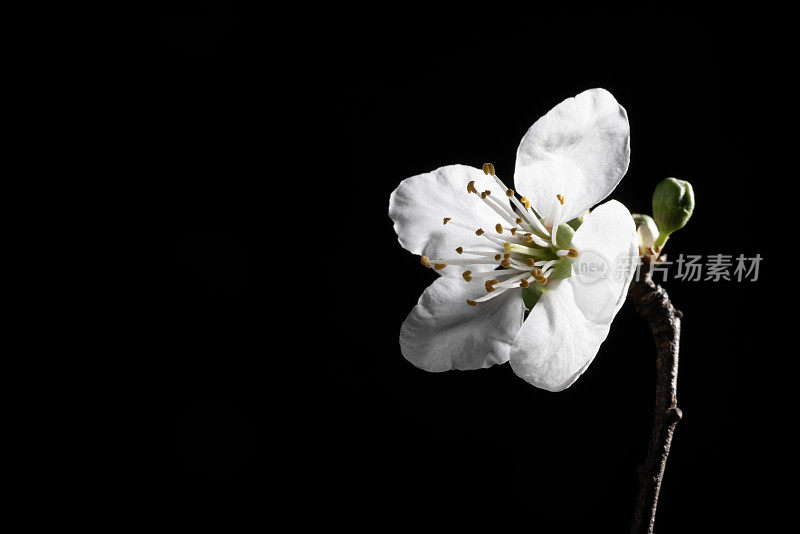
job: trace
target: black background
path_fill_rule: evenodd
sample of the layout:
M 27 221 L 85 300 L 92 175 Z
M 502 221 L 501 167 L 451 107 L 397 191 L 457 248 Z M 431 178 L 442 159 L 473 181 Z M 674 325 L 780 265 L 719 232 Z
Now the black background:
M 540 532 L 626 532 L 636 491 L 635 467 L 645 456 L 654 396 L 654 349 L 646 323 L 629 306 L 623 307 L 592 366 L 572 387 L 558 395 L 539 390 L 518 379 L 507 364 L 480 371 L 428 374 L 411 366 L 399 353 L 398 334 L 402 321 L 435 275 L 399 246 L 387 213 L 389 195 L 402 179 L 455 162 L 476 166 L 488 161 L 510 182 L 517 145 L 529 125 L 560 101 L 591 87 L 606 87 L 629 112 L 633 153 L 629 172 L 612 195 L 634 212 L 648 213 L 653 186 L 668 175 L 692 181 L 698 201 L 694 217 L 668 244 L 666 254 L 762 254 L 759 282 L 666 282 L 674 305 L 684 312 L 678 400 L 686 416 L 678 428 L 662 489 L 657 523 L 659 533 L 739 531 L 763 519 L 761 476 L 772 469 L 761 453 L 765 439 L 748 400 L 765 380 L 749 363 L 764 353 L 762 333 L 770 319 L 746 310 L 758 309 L 777 265 L 756 225 L 738 214 L 755 172 L 747 132 L 759 128 L 752 108 L 740 103 L 752 98 L 753 79 L 770 84 L 749 32 L 733 30 L 724 16 L 656 9 L 533 10 L 500 16 L 455 10 L 445 17 L 411 7 L 383 12 L 336 9 L 289 21 L 275 13 L 255 13 L 217 2 L 151 13 L 133 50 L 142 76 L 136 80 L 148 135 L 137 142 L 138 160 L 169 215 L 140 231 L 148 314 L 140 325 L 159 339 L 139 364 L 146 377 L 140 405 L 144 467 L 139 474 L 147 504 L 184 521 L 248 520 L 276 501 L 296 506 L 302 520 L 374 524 L 437 517 L 449 524 L 486 517 Z

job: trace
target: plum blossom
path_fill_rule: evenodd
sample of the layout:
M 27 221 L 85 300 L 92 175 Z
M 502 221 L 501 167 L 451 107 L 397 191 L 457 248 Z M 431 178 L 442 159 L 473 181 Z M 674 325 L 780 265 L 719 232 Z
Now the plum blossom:
M 586 370 L 607 336 L 612 321 L 625 299 L 638 255 L 636 229 L 630 213 L 619 201 L 609 201 L 586 213 L 614 190 L 629 167 L 630 152 L 629 124 L 626 111 L 605 89 L 591 89 L 560 103 L 532 125 L 518 146 L 513 189 L 506 186 L 490 163 L 479 169 L 463 165 L 450 165 L 403 180 L 390 196 L 389 211 L 401 246 L 420 257 L 421 263 L 441 275 L 426 289 L 400 329 L 400 346 L 405 359 L 426 371 L 466 370 L 483 368 L 509 361 L 514 372 L 532 385 L 551 391 L 565 390 Z M 620 272 L 610 273 L 615 265 L 629 265 Z

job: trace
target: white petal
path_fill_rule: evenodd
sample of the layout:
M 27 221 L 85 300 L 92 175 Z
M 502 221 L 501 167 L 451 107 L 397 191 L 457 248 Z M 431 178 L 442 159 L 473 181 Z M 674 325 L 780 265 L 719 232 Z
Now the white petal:
M 485 293 L 481 284 L 471 283 L 448 277 L 442 277 L 435 280 L 425 291 L 401 327 L 400 343 L 403 356 L 416 366 L 428 371 L 438 372 L 453 369 L 469 370 L 483 368 L 508 361 L 511 345 L 523 321 L 524 307 L 520 290 L 512 289 L 497 297 L 473 307 L 466 303 L 467 298 L 475 298 Z
M 548 288 L 533 309 L 517 335 L 510 354 L 511 366 L 516 374 L 534 386 L 554 392 L 566 389 L 581 375 L 595 356 L 600 345 L 607 335 L 610 325 L 597 323 L 587 319 L 580 311 L 575 301 L 573 286 L 563 280 L 548 283 Z
M 515 170 L 515 189 L 529 199 L 536 210 L 545 218 L 551 213 L 558 193 L 565 196 L 564 220 L 570 220 L 608 196 L 613 190 L 627 171 L 630 157 L 629 125 L 626 111 L 609 92 L 603 89 L 592 89 L 563 101 L 534 123 L 523 138 L 518 149 Z
M 467 184 L 474 180 L 479 191 L 490 189 L 494 197 L 510 207 L 508 199 L 499 189 L 494 181 L 479 169 L 461 165 L 451 165 L 403 180 L 390 196 L 389 215 L 394 222 L 394 228 L 400 243 L 405 249 L 415 254 L 427 256 L 431 259 L 459 257 L 455 251 L 458 246 L 468 250 L 488 251 L 493 249 L 490 241 L 469 231 L 451 224 L 443 225 L 443 218 L 449 217 L 461 223 L 493 232 L 496 223 L 508 224 L 476 195 L 468 193 Z M 457 274 L 467 268 L 476 271 L 487 271 L 498 267 L 485 265 L 474 268 L 466 266 L 451 266 L 436 272 L 440 274 Z
M 594 358 L 608 333 L 612 320 L 624 302 L 638 256 L 635 227 L 627 209 L 620 202 L 610 201 L 597 208 L 587 216 L 573 239 L 573 243 L 580 252 L 573 276 L 565 280 L 549 282 L 545 293 L 533 309 L 516 337 L 510 356 L 512 368 L 516 374 L 535 386 L 551 391 L 560 391 L 570 386 L 585 370 Z M 581 265 L 587 267 L 594 263 L 599 269 L 579 272 Z
M 567 281 L 575 287 L 576 303 L 586 317 L 598 322 L 610 323 L 624 301 L 638 262 L 638 241 L 635 224 L 630 213 L 625 206 L 615 199 L 599 206 L 587 215 L 573 238 L 572 244 L 580 253 L 574 265 L 574 275 Z M 594 264 L 595 268 L 592 273 L 590 267 Z

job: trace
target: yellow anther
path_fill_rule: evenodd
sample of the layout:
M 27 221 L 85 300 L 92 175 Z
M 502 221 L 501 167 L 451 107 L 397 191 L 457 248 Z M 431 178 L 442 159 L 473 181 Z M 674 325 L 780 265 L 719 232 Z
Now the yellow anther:
M 439 270 L 440 270 L 444 269 L 447 265 L 448 264 L 442 263 L 435 263 L 434 265 L 434 269 Z
M 495 174 L 495 169 L 492 163 L 485 163 L 482 165 L 482 169 L 485 174 L 494 176 Z
M 537 278 L 536 280 L 539 285 L 544 285 L 547 283 L 547 279 L 543 277 L 539 277 L 541 278 Z
M 533 267 L 535 262 L 536 261 L 532 258 L 528 258 L 527 260 L 526 258 L 526 265 L 530 267 Z
M 429 258 L 426 256 L 421 256 L 420 259 L 421 264 L 427 268 L 431 268 L 431 266 Z
M 484 230 L 480 228 L 475 231 L 476 235 L 481 236 L 484 232 Z
M 534 241 L 533 236 L 529 234 L 526 234 L 525 237 L 525 241 L 529 243 Z
M 467 189 L 468 193 L 473 193 L 478 194 L 478 192 L 474 185 L 475 183 L 475 181 L 470 181 L 467 185 Z
M 573 248 L 570 248 L 568 252 L 567 256 L 571 258 L 575 258 L 578 257 L 579 254 L 577 250 Z
M 463 247 L 459 247 L 454 250 L 459 254 L 462 254 L 463 252 Z
M 562 204 L 560 205 L 564 205 L 565 201 L 565 197 L 561 194 L 557 194 L 556 196 L 559 201 Z
M 505 259 L 501 262 L 501 266 L 505 267 L 503 268 L 508 268 L 510 265 L 510 261 L 509 259 Z
M 520 200 L 520 202 L 524 205 L 526 209 L 530 209 L 530 202 L 526 197 L 522 197 Z
M 446 225 L 451 219 L 450 217 L 447 217 L 443 218 L 443 224 Z
M 502 254 L 496 254 L 494 257 L 495 261 L 500 261 L 502 256 L 500 255 Z
M 484 199 L 487 197 L 487 192 L 483 191 L 485 192 L 480 193 L 481 198 Z
M 506 192 L 507 197 L 513 197 L 514 195 L 514 191 L 512 189 L 508 189 Z
M 492 280 L 487 280 L 485 283 L 485 288 L 487 292 L 492 292 L 495 290 L 493 286 L 494 285 L 498 283 L 500 283 L 495 279 L 490 279 Z
M 462 273 L 462 277 L 468 282 L 472 280 L 471 274 L 471 270 L 467 270 Z
M 468 305 L 473 306 L 477 306 L 478 303 L 476 301 L 469 299 L 466 300 L 466 301 Z
M 512 255 L 509 253 L 504 253 L 504 259 L 506 259 L 510 257 Z
M 506 252 L 510 252 L 512 247 L 512 243 L 508 242 L 505 242 L 504 245 L 504 251 Z
M 543 272 L 541 269 L 537 268 L 531 270 L 531 275 L 535 277 L 536 278 L 538 278 L 542 276 Z
M 491 195 L 491 191 L 489 190 L 485 190 L 484 193 L 486 196 L 490 196 Z
M 520 282 L 520 287 L 524 288 L 528 288 L 529 287 L 529 283 L 526 279 L 522 279 Z
M 523 223 L 523 219 L 524 218 L 521 217 L 517 218 L 515 222 L 517 223 L 515 224 L 521 225 L 522 221 Z
M 498 223 L 497 225 L 496 223 L 495 229 L 498 234 L 502 234 L 503 230 L 503 229 L 502 225 Z
M 516 236 L 516 233 L 517 229 L 515 228 L 511 228 L 510 231 L 513 236 Z

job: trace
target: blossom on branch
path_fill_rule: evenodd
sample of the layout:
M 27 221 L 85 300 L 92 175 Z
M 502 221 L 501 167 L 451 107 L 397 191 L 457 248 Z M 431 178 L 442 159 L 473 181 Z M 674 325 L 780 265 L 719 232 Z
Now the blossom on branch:
M 425 291 L 401 327 L 400 343 L 403 356 L 416 366 L 429 371 L 480 369 L 509 361 L 515 373 L 533 385 L 551 391 L 565 390 L 582 374 L 594 358 L 626 296 L 639 253 L 636 229 L 629 211 L 619 202 L 611 200 L 585 213 L 611 193 L 627 171 L 630 155 L 630 139 L 627 113 L 608 91 L 594 88 L 560 103 L 532 125 L 518 146 L 513 188 L 506 186 L 490 163 L 481 169 L 455 164 L 403 180 L 390 196 L 389 210 L 400 244 L 440 275 Z M 612 266 L 621 263 L 628 265 L 621 276 L 612 275 Z

